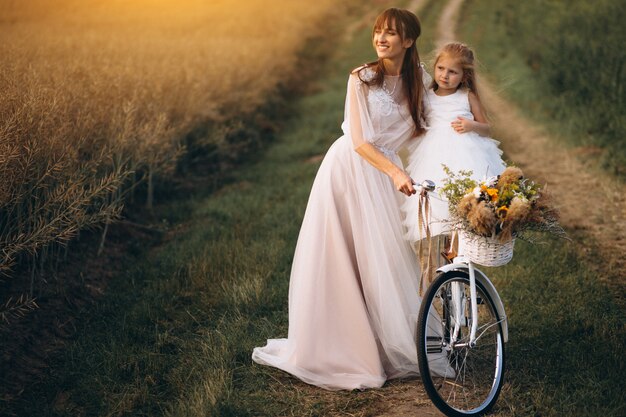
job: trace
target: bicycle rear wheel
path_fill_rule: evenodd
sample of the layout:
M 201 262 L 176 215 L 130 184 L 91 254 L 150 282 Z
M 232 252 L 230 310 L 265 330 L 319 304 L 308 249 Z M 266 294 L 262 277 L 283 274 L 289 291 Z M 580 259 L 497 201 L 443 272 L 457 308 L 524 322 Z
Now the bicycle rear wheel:
M 468 272 L 462 271 L 450 271 L 440 275 L 431 285 L 424 296 L 420 310 L 417 333 L 417 348 L 420 373 L 426 390 L 433 403 L 448 416 L 477 416 L 488 412 L 496 402 L 502 386 L 505 366 L 505 353 L 501 322 L 505 319 L 499 316 L 495 305 L 489 294 L 480 283 L 476 282 L 478 313 L 478 328 L 476 334 L 477 338 L 475 346 L 469 345 L 470 329 L 473 321 L 470 298 L 470 288 Z

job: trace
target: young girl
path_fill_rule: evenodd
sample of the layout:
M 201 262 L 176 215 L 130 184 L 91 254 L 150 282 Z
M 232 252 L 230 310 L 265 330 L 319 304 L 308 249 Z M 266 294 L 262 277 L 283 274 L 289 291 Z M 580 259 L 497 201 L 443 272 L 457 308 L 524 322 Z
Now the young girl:
M 422 108 L 424 92 L 423 75 L 415 42 L 420 34 L 420 23 L 414 14 L 406 10 L 388 9 L 376 19 L 372 39 L 379 60 L 354 70 L 349 77 L 342 136 L 328 150 L 314 181 L 297 243 L 291 272 L 289 294 L 289 326 L 287 338 L 267 340 L 267 346 L 255 348 L 251 357 L 255 362 L 284 370 L 306 382 L 328 389 L 361 389 L 381 386 L 388 379 L 418 374 L 417 356 L 414 338 L 419 305 L 418 288 L 419 266 L 410 244 L 404 238 L 399 192 L 409 196 L 415 193 L 412 180 L 403 170 L 397 151 L 421 134 L 424 115 Z
M 433 180 L 437 186 L 442 186 L 445 177 L 444 164 L 454 172 L 461 170 L 472 170 L 473 178 L 477 180 L 500 174 L 506 166 L 501 158 L 502 151 L 498 147 L 499 142 L 489 138 L 490 128 L 481 105 L 477 89 L 474 67 L 474 54 L 470 48 L 460 43 L 448 43 L 437 54 L 434 67 L 434 77 L 426 96 L 425 103 L 428 124 L 427 133 L 419 140 L 411 151 L 406 170 L 413 179 L 420 182 L 425 179 Z M 450 231 L 448 222 L 449 216 L 448 207 L 446 202 L 435 196 L 431 200 L 431 218 L 430 229 L 433 236 Z M 420 239 L 418 224 L 418 198 L 407 198 L 403 206 L 408 239 L 413 243 Z

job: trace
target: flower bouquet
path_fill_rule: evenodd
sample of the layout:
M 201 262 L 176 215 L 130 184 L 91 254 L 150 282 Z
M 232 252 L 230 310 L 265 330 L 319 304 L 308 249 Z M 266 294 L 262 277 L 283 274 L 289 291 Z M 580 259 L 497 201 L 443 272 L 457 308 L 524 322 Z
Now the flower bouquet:
M 537 184 L 529 179 L 525 178 L 520 168 L 508 166 L 501 175 L 489 178 L 482 181 L 476 181 L 471 178 L 472 171 L 453 172 L 444 165 L 444 170 L 448 177 L 440 191 L 448 200 L 451 221 L 454 229 L 458 230 L 461 239 L 465 241 L 464 254 L 477 263 L 489 266 L 501 265 L 511 260 L 514 241 L 516 237 L 523 237 L 526 231 L 547 231 L 561 236 L 565 234 L 558 222 L 558 213 L 553 205 L 549 194 Z

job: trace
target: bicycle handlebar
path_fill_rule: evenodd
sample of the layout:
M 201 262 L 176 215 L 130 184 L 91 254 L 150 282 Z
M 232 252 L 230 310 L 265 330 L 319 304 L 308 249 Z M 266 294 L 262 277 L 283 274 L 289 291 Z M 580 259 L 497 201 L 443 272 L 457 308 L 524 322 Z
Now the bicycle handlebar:
M 421 191 L 431 192 L 435 190 L 436 186 L 436 185 L 432 180 L 426 179 L 419 184 L 416 184 L 416 188 L 420 190 Z

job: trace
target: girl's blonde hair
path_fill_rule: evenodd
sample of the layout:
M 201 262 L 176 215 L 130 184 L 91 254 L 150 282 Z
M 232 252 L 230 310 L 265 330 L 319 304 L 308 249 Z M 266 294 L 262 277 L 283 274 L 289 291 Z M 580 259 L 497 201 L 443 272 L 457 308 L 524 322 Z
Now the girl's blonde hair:
M 465 88 L 474 93 L 478 98 L 478 92 L 475 69 L 477 63 L 472 49 L 465 44 L 456 42 L 451 42 L 443 46 L 437 53 L 433 67 L 433 71 L 441 57 L 447 57 L 458 60 L 458 61 L 463 69 L 463 78 L 458 88 Z M 438 86 L 434 78 L 430 87 L 437 91 Z
M 451 42 L 444 45 L 437 53 L 433 67 L 433 75 L 438 61 L 444 56 L 458 60 L 463 70 L 463 78 L 457 89 L 464 88 L 473 93 L 481 104 L 481 108 L 485 118 L 490 119 L 489 110 L 485 106 L 480 99 L 476 70 L 475 69 L 478 63 L 474 53 L 470 47 L 465 44 L 457 42 Z M 438 86 L 434 77 L 430 87 L 436 91 Z

